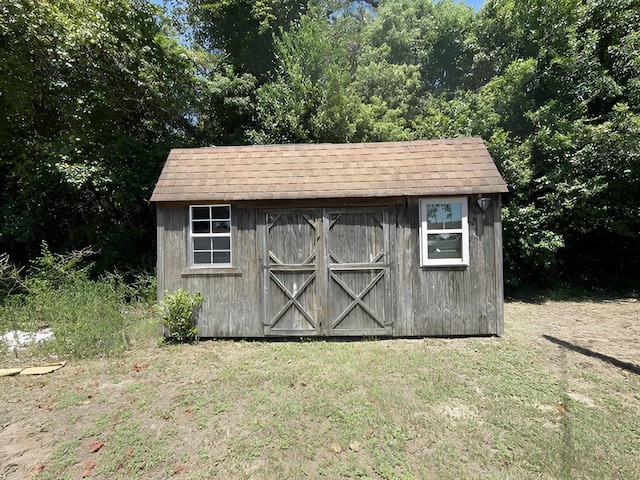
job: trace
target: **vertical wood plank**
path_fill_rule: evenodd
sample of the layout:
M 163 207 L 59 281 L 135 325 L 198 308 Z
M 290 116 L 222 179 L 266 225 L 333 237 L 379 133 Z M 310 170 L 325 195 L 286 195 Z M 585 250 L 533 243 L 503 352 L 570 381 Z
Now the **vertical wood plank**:
M 494 227 L 494 264 L 495 286 L 495 324 L 494 333 L 500 336 L 504 335 L 504 288 L 503 265 L 503 244 L 502 233 L 501 210 L 501 195 L 497 193 L 494 197 L 494 212 L 495 218 L 493 223 Z
M 385 261 L 389 266 L 386 275 L 386 285 L 385 294 L 386 300 L 385 310 L 388 316 L 386 320 L 391 329 L 391 334 L 393 334 L 395 329 L 395 324 L 398 320 L 397 296 L 396 295 L 396 273 L 397 253 L 395 245 L 396 231 L 396 217 L 397 213 L 396 205 L 391 205 L 384 210 L 383 218 L 384 232 L 384 245 L 386 258 Z
M 188 227 L 188 217 L 186 207 L 172 206 L 164 209 L 164 266 L 164 288 L 170 292 L 185 287 L 182 281 L 181 271 L 187 266 L 187 254 L 186 250 L 187 242 L 186 234 Z
M 315 214 L 317 228 L 317 253 L 316 264 L 317 286 L 317 292 L 316 296 L 317 300 L 316 310 L 318 314 L 318 330 L 320 335 L 327 335 L 331 327 L 330 322 L 325 319 L 328 317 L 329 305 L 328 289 L 329 279 L 328 252 L 327 239 L 329 228 L 330 219 L 326 210 L 318 210 Z
M 396 231 L 396 256 L 397 260 L 396 265 L 397 271 L 394 276 L 396 280 L 396 297 L 398 300 L 398 315 L 394 329 L 394 334 L 398 336 L 410 336 L 417 335 L 414 325 L 415 317 L 413 309 L 414 284 L 413 279 L 418 274 L 413 274 L 415 249 L 412 245 L 411 228 L 409 213 L 411 206 L 409 199 L 405 199 L 402 203 L 397 206 Z
M 486 291 L 490 274 L 486 269 L 487 260 L 486 256 L 487 250 L 485 246 L 490 237 L 490 231 L 486 228 L 482 212 L 477 205 L 475 197 L 469 197 L 468 202 L 469 236 L 470 264 L 465 274 L 465 280 L 468 284 L 465 290 L 466 300 L 466 309 L 461 313 L 463 325 L 456 327 L 456 335 L 473 334 L 480 334 L 486 322 Z
M 164 266 L 165 258 L 165 240 L 164 236 L 165 214 L 165 210 L 161 204 L 156 204 L 156 220 L 157 226 L 156 230 L 157 240 L 157 255 L 156 264 L 157 286 L 157 301 L 159 302 L 164 299 L 165 280 L 165 270 Z
M 268 264 L 269 260 L 268 251 L 268 244 L 267 239 L 269 228 L 269 221 L 268 214 L 262 210 L 259 214 L 263 232 L 261 239 L 260 237 L 262 248 L 262 292 L 263 304 L 262 315 L 263 333 L 266 335 L 268 331 L 269 322 L 268 317 L 268 299 L 270 290 L 269 285 L 270 281 L 269 279 Z

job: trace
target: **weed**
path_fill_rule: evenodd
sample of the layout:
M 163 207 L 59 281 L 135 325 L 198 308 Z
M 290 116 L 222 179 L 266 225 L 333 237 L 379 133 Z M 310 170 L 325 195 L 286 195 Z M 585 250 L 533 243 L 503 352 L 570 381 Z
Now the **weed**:
M 21 280 L 21 269 L 14 265 L 10 260 L 8 254 L 0 254 L 0 303 L 12 293 L 19 288 Z
M 62 390 L 58 393 L 57 398 L 57 403 L 56 407 L 60 409 L 64 409 L 70 407 L 83 405 L 87 399 L 86 395 L 75 391 Z
M 37 293 L 41 291 L 51 291 L 76 282 L 87 280 L 92 264 L 85 261 L 85 260 L 96 253 L 89 248 L 73 251 L 67 254 L 55 254 L 51 252 L 46 242 L 42 242 L 41 253 L 36 259 L 32 261 L 28 276 L 23 283 L 26 290 L 30 293 Z
M 0 286 L 6 295 L 0 305 L 0 331 L 17 330 L 36 331 L 45 327 L 52 327 L 56 339 L 32 348 L 33 353 L 69 358 L 84 358 L 119 354 L 130 346 L 133 335 L 149 335 L 149 322 L 155 322 L 155 317 L 149 314 L 149 309 L 127 300 L 145 298 L 142 285 L 151 286 L 153 282 L 141 278 L 139 286 L 131 287 L 125 284 L 122 278 L 113 274 L 96 279 L 90 278 L 91 264 L 86 261 L 93 252 L 89 249 L 72 252 L 64 255 L 52 253 L 44 242 L 40 256 L 33 261 L 26 275 L 22 278 L 18 269 L 12 266 L 6 256 L 0 257 Z M 141 309 L 146 311 L 142 319 L 138 313 Z M 132 287 L 138 293 L 132 294 Z

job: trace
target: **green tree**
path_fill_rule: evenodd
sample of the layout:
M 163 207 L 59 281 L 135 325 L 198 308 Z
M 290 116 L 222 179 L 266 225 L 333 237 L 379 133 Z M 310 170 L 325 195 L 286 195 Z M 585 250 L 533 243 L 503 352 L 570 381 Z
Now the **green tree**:
M 481 14 L 484 23 L 477 38 L 484 38 L 484 52 L 493 51 L 493 68 L 481 67 L 481 72 L 494 71 L 495 75 L 479 92 L 485 106 L 494 112 L 495 128 L 506 135 L 485 137 L 513 190 L 505 215 L 505 243 L 510 266 L 516 268 L 506 274 L 515 284 L 530 283 L 548 286 L 550 278 L 610 288 L 612 282 L 632 284 L 637 278 L 638 255 L 632 252 L 640 231 L 637 178 L 638 166 L 638 101 L 637 88 L 638 68 L 637 53 L 640 12 L 633 1 L 603 1 L 584 2 L 566 1 L 489 2 Z
M 184 140 L 192 128 L 188 115 L 193 105 L 190 95 L 194 83 L 193 58 L 170 34 L 158 8 L 142 1 L 128 0 L 105 2 L 94 0 L 35 2 L 24 0 L 7 0 L 2 3 L 0 21 L 0 108 L 3 114 L 0 130 L 0 173 L 3 179 L 0 206 L 0 250 L 9 251 L 14 258 L 24 261 L 36 253 L 41 241 L 46 239 L 55 250 L 79 248 L 89 245 L 101 249 L 105 263 L 139 264 L 142 254 L 152 259 L 150 234 L 154 213 L 146 201 L 169 147 Z
M 263 81 L 275 67 L 275 40 L 280 29 L 288 30 L 290 24 L 299 18 L 307 9 L 307 1 L 291 0 L 278 1 L 272 0 L 184 0 L 184 8 L 189 23 L 193 29 L 198 43 L 204 46 L 209 52 L 223 52 L 234 70 L 242 74 L 250 74 Z
M 225 145 L 239 145 L 249 143 L 248 133 L 255 124 L 256 120 L 255 106 L 256 100 L 256 86 L 257 80 L 252 74 L 237 74 L 231 65 L 227 63 L 222 55 L 208 52 L 198 47 L 192 47 L 196 55 L 195 73 L 197 80 L 191 93 L 191 100 L 194 106 L 191 121 L 192 127 L 188 142 L 191 146 Z
M 301 17 L 298 27 L 288 32 L 281 32 L 281 38 L 276 41 L 276 50 L 280 68 L 275 79 L 259 88 L 257 110 L 260 128 L 253 132 L 252 138 L 255 143 L 327 142 L 351 142 L 363 140 L 363 104 L 352 82 L 352 72 L 355 67 L 349 55 L 349 39 L 323 15 L 314 10 Z
M 464 88 L 470 78 L 473 58 L 472 26 L 473 14 L 472 8 L 450 0 L 444 0 L 436 2 L 426 2 L 422 0 L 394 0 L 380 3 L 375 20 L 367 30 L 367 44 L 378 50 L 378 57 L 396 65 L 414 65 L 418 67 L 422 81 L 422 91 L 436 93 L 453 91 L 459 88 Z

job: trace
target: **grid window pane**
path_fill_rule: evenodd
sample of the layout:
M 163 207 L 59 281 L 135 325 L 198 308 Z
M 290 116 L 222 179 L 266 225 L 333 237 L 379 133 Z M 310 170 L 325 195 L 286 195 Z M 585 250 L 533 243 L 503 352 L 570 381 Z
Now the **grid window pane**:
M 229 233 L 230 231 L 230 221 L 226 220 L 228 221 L 213 221 L 212 224 L 212 233 Z
M 197 238 L 193 238 L 193 247 L 194 251 L 210 251 L 211 249 L 211 240 L 213 240 L 209 237 L 195 237 Z
M 208 207 L 192 207 L 192 218 L 195 219 L 210 219 L 210 208 Z
M 462 259 L 462 234 L 455 233 L 457 234 L 431 234 L 427 235 L 428 251 L 428 259 L 449 259 L 453 258 L 458 259 Z
M 230 238 L 228 237 L 214 237 L 212 238 L 213 242 L 213 250 L 230 250 Z
M 209 252 L 194 252 L 194 264 L 211 264 L 211 253 Z
M 212 207 L 212 219 L 221 219 L 223 220 L 230 219 L 230 207 L 226 206 L 215 206 L 217 207 Z
M 229 264 L 231 259 L 230 258 L 230 252 L 213 252 L 213 263 L 216 264 Z
M 231 262 L 231 207 L 227 205 L 199 205 L 190 207 L 190 216 L 191 222 L 190 234 L 192 265 L 203 266 L 228 266 Z
M 193 221 L 192 224 L 192 232 L 198 234 L 206 234 L 211 233 L 210 229 L 211 225 L 211 221 Z

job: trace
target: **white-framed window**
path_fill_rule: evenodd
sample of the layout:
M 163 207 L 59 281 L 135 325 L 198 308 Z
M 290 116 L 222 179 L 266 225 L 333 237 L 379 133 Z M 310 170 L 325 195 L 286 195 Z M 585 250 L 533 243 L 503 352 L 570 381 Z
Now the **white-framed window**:
M 420 211 L 420 238 L 421 266 L 469 266 L 468 197 L 435 197 L 420 199 L 419 205 Z
M 190 205 L 190 251 L 191 263 L 193 267 L 228 267 L 232 265 L 231 248 L 231 205 Z

